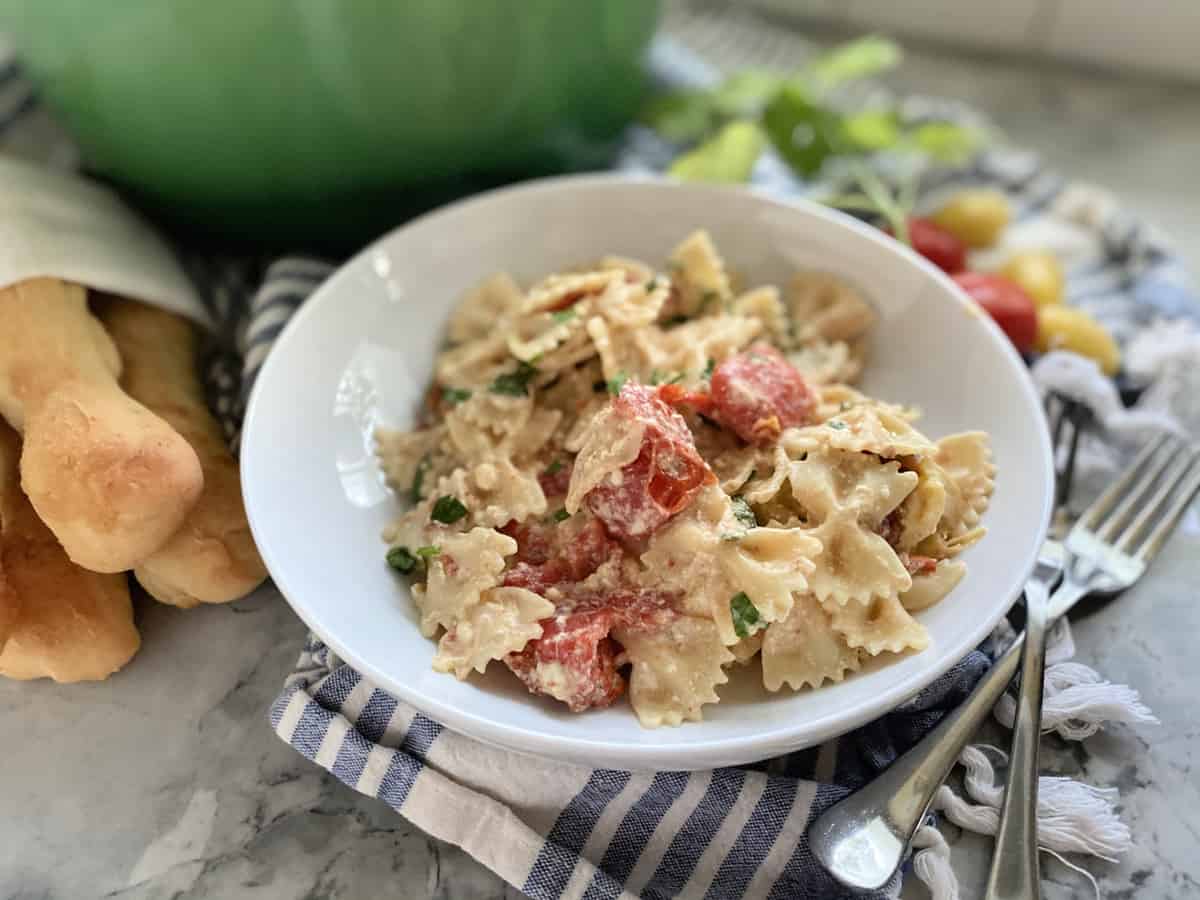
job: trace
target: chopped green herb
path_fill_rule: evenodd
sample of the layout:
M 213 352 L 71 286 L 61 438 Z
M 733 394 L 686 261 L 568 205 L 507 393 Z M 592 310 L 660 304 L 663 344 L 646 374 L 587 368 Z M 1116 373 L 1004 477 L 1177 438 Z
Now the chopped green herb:
M 746 593 L 740 592 L 732 597 L 730 603 L 732 621 L 735 633 L 740 638 L 746 638 L 761 626 L 761 615 Z
M 561 522 L 571 517 L 564 507 L 554 511 L 553 518 L 555 522 Z
M 657 289 L 658 285 L 658 282 L 656 278 L 652 278 L 646 282 L 644 286 L 645 293 L 650 293 Z
M 442 399 L 451 406 L 454 406 L 469 399 L 472 395 L 471 390 L 442 387 Z
M 551 476 L 556 474 L 563 469 L 564 465 L 561 459 L 555 459 L 544 471 L 545 475 Z
M 417 464 L 410 489 L 410 499 L 413 504 L 419 503 L 423 499 L 422 490 L 424 478 L 431 466 L 430 458 L 427 452 Z
M 735 542 L 740 540 L 745 536 L 745 532 L 727 532 L 720 535 L 720 539 L 724 542 Z
M 441 551 L 439 546 L 434 545 L 420 546 L 416 551 L 416 555 L 427 562 L 430 559 L 439 555 Z
M 517 368 L 514 372 L 506 373 L 497 376 L 488 389 L 493 393 L 512 396 L 523 396 L 527 394 L 529 381 L 539 372 L 536 367 L 525 361 L 520 361 Z
M 683 374 L 678 372 L 673 374 L 661 372 L 655 368 L 651 373 L 650 378 L 651 385 L 670 384 L 677 383 L 683 379 Z
M 613 378 L 608 380 L 605 385 L 607 390 L 612 396 L 618 396 L 622 388 L 629 379 L 629 375 L 623 371 L 619 371 Z
M 431 513 L 431 518 L 435 521 L 445 524 L 453 524 L 467 515 L 468 510 L 456 497 L 445 495 L 436 500 Z
M 387 564 L 403 574 L 410 574 L 418 564 L 419 560 L 404 546 L 396 546 L 389 549 L 386 555 Z
M 552 312 L 552 317 L 555 322 L 564 323 L 572 320 L 577 314 L 576 310 L 572 307 L 565 309 Z
M 665 327 L 673 327 L 684 323 L 688 321 L 688 316 L 681 314 L 677 314 L 666 319 L 663 323 Z
M 705 369 L 703 371 L 701 377 L 706 380 L 710 380 L 715 368 L 715 360 L 709 358 L 706 363 Z
M 846 430 L 848 426 L 845 423 L 835 419 L 830 419 L 825 424 L 829 427 L 835 430 Z
M 743 525 L 747 528 L 754 528 L 758 525 L 755 513 L 746 499 L 740 496 L 736 496 L 731 499 L 732 510 L 735 518 Z

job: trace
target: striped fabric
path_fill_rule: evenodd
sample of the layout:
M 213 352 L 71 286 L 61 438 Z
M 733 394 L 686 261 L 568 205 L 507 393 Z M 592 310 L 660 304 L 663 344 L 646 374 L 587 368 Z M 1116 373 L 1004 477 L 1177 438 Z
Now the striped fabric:
M 270 723 L 282 739 L 355 790 L 381 799 L 427 833 L 462 847 L 534 900 L 566 898 L 774 898 L 835 900 L 846 895 L 810 856 L 803 830 L 815 815 L 887 766 L 962 699 L 989 664 L 988 655 L 976 650 L 906 706 L 836 741 L 752 766 L 703 772 L 636 773 L 588 768 L 510 754 L 454 733 L 366 681 L 312 636 L 270 712 Z M 1026 153 L 990 153 L 967 169 L 941 175 L 923 187 L 929 192 L 964 183 L 991 184 L 1009 193 L 1022 228 L 1041 229 L 1042 240 L 1068 258 L 1070 300 L 1093 311 L 1123 338 L 1157 315 L 1193 315 L 1197 305 L 1180 267 L 1155 234 L 1125 217 L 1108 196 L 1045 171 Z M 195 257 L 182 252 L 219 326 L 207 361 L 206 378 L 211 403 L 235 443 L 247 394 L 271 346 L 291 315 L 335 267 L 328 262 L 297 256 L 272 261 Z M 42 113 L 12 60 L 0 50 L 0 149 L 64 164 L 74 151 Z M 709 82 L 715 73 L 697 59 L 665 39 L 655 45 L 652 62 L 660 79 L 669 83 Z M 660 170 L 672 152 L 648 131 L 632 127 L 619 166 L 630 171 Z M 754 172 L 756 186 L 787 197 L 806 192 L 777 159 L 767 156 Z M 918 98 L 906 103 L 906 115 L 945 114 L 945 106 Z M 870 897 L 896 897 L 899 876 L 885 889 Z

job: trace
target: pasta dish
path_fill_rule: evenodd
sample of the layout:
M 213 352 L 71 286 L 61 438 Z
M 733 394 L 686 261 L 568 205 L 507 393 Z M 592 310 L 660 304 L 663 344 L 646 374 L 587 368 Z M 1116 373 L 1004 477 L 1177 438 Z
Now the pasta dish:
M 931 440 L 915 428 L 916 410 L 868 397 L 851 386 L 861 371 L 873 309 L 850 285 L 819 271 L 798 272 L 787 285 L 743 288 L 702 230 L 674 249 L 664 273 L 636 260 L 612 257 L 520 287 L 509 274 L 493 275 L 468 294 L 452 314 L 418 429 L 376 431 L 377 453 L 389 484 L 410 507 L 385 531 L 388 564 L 410 578 L 421 631 L 438 642 L 433 668 L 463 679 L 499 660 L 534 693 L 554 698 L 576 712 L 610 705 L 625 693 L 645 727 L 699 719 L 734 665 L 755 665 L 767 690 L 816 688 L 843 679 L 870 657 L 922 650 L 930 638 L 912 614 L 943 599 L 965 575 L 961 551 L 979 540 L 995 474 L 986 434 L 972 431 Z

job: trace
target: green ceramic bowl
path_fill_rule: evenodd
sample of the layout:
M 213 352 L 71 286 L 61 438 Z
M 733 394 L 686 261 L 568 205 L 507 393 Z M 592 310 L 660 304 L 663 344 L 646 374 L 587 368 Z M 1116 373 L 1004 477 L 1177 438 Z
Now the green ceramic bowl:
M 596 164 L 633 111 L 642 91 L 641 58 L 657 21 L 655 0 L 76 0 L 0 0 L 0 27 L 16 44 L 29 72 L 80 142 L 90 169 L 134 192 L 141 200 L 175 220 L 222 234 L 263 240 L 349 243 L 476 182 Z

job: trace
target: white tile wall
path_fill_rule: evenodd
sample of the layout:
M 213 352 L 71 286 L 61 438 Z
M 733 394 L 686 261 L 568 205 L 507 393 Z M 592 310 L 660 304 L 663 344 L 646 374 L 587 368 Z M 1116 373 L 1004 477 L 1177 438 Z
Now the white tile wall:
M 1022 53 L 1036 53 L 1109 67 L 1131 68 L 1200 81 L 1200 0 L 730 0 L 774 14 L 813 22 L 834 23 L 903 36 L 913 36 L 966 46 Z

